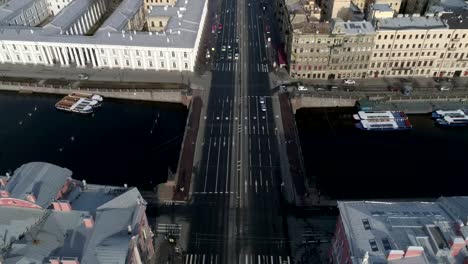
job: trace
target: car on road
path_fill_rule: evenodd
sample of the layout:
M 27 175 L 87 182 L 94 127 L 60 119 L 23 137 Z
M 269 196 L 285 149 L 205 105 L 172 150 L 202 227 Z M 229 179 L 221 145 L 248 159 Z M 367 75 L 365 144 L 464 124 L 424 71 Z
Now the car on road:
M 266 105 L 264 104 L 261 105 L 261 110 L 264 112 L 266 112 Z
M 446 86 L 442 85 L 444 86 L 441 86 L 437 89 L 440 91 L 450 91 L 450 87 Z
M 350 79 L 346 79 L 342 82 L 345 84 L 350 85 L 355 85 L 356 83 L 354 80 Z
M 234 57 L 236 61 L 237 60 L 239 59 L 239 54 L 237 53 L 236 52 Z
M 326 91 L 326 88 L 319 86 L 315 89 L 318 91 Z
M 88 80 L 89 78 L 90 77 L 86 74 L 82 73 L 83 74 L 79 74 L 78 77 L 80 80 Z
M 230 60 L 232 60 L 232 53 L 228 53 L 227 55 L 227 59 Z
M 297 87 L 299 91 L 308 91 L 308 88 L 302 85 L 298 85 L 298 87 Z
M 264 96 L 260 96 L 259 98 L 259 102 L 262 104 L 266 103 L 265 102 L 265 97 Z
M 226 47 L 224 44 L 221 49 L 222 52 L 225 52 L 226 51 Z

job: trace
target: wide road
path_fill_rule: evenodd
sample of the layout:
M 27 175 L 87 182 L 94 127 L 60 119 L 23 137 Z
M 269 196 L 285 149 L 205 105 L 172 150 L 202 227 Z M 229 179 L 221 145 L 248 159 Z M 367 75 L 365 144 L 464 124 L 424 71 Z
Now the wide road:
M 278 135 L 275 120 L 278 116 L 274 114 L 272 105 L 277 103 L 277 97 L 271 97 L 268 73 L 271 69 L 270 52 L 265 29 L 271 16 L 272 10 L 262 10 L 261 2 L 250 0 L 222 0 L 221 7 L 222 13 L 217 15 L 222 26 L 216 44 L 216 56 L 213 68 L 213 74 L 206 114 L 202 117 L 205 124 L 205 132 L 202 144 L 202 158 L 199 164 L 192 194 L 192 219 L 189 246 L 183 263 L 293 263 L 289 256 L 285 219 L 282 213 L 280 169 L 277 146 Z

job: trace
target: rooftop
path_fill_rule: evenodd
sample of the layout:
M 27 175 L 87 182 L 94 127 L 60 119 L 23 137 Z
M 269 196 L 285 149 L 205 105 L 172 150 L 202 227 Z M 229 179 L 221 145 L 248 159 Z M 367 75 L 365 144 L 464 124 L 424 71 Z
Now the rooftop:
M 394 12 L 394 11 L 390 6 L 389 4 L 373 4 L 372 9 L 375 10 L 381 11 L 384 12 Z
M 369 201 L 339 202 L 338 206 L 348 240 L 351 255 L 362 259 L 367 251 L 369 256 L 369 263 L 387 263 L 387 257 L 391 254 L 423 249 L 424 254 L 393 261 L 390 263 L 439 263 L 443 262 L 450 263 L 455 263 L 466 254 L 466 251 L 455 257 L 451 256 L 452 241 L 460 235 L 454 228 L 455 219 L 447 213 L 446 205 L 442 204 L 439 198 L 439 202 L 373 202 Z M 450 204 L 466 202 L 468 198 L 455 197 L 446 203 Z M 465 204 L 461 210 L 468 214 Z
M 74 0 L 64 8 L 55 16 L 51 22 L 44 26 L 44 29 L 54 30 L 58 30 L 59 33 L 61 29 L 63 31 L 69 30 L 67 29 L 74 24 L 76 20 L 80 18 L 97 0 Z
M 48 263 L 49 258 L 56 256 L 62 258 L 67 257 L 76 258 L 82 263 L 126 263 L 129 245 L 135 236 L 139 236 L 141 219 L 145 216 L 146 203 L 136 188 L 125 188 L 109 186 L 91 185 L 73 180 L 72 189 L 65 195 L 74 209 L 61 211 L 55 209 L 27 208 L 0 205 L 0 233 L 2 238 L 0 242 L 0 253 L 3 257 L 3 263 L 7 264 L 20 263 Z M 61 168 L 51 164 L 35 162 L 35 166 L 27 164 L 14 171 L 30 169 L 29 175 L 34 175 L 38 178 L 42 178 L 44 168 Z M 27 177 L 34 182 L 42 182 L 31 177 Z M 45 185 L 52 183 L 42 181 Z M 15 176 L 9 180 L 14 182 Z
M 302 22 L 293 24 L 293 28 L 294 32 L 297 32 L 303 34 L 329 34 L 330 32 L 330 24 L 325 22 L 312 22 L 304 21 Z
M 35 0 L 10 0 L 0 6 L 0 24 L 7 21 L 3 21 L 11 16 L 19 12 L 25 7 L 32 4 Z
M 421 17 L 416 15 L 410 16 L 407 15 L 402 18 L 400 14 L 398 17 L 390 18 L 386 18 L 382 19 L 377 22 L 377 28 L 385 30 L 403 30 L 420 29 L 424 30 L 433 29 L 441 29 L 447 27 L 439 17 L 430 15 L 425 16 Z
M 333 24 L 333 27 L 332 34 L 340 34 L 353 35 L 370 34 L 374 34 L 375 32 L 374 26 L 369 22 L 365 21 L 349 21 L 345 22 L 341 20 L 335 20 Z
M 447 26 L 452 29 L 468 29 L 468 11 L 459 11 L 451 13 L 443 13 L 441 16 L 442 21 L 444 21 Z

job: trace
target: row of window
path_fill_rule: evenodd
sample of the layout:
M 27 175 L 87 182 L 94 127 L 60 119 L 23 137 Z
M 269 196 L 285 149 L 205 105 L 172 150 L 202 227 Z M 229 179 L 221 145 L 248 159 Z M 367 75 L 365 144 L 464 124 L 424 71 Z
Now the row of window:
M 354 38 L 346 37 L 342 39 L 340 38 L 328 38 L 324 37 L 326 38 L 294 38 L 293 42 L 297 44 L 297 43 L 302 44 L 311 44 L 315 43 L 320 44 L 333 44 L 352 43 L 363 43 L 372 42 L 373 38 L 371 37 L 364 37 Z
M 135 55 L 138 56 L 143 55 L 144 53 L 137 50 L 135 50 Z M 171 51 L 171 57 L 175 58 L 176 56 L 176 55 L 175 51 Z M 159 57 L 164 57 L 164 53 L 166 52 L 160 51 L 159 52 Z M 187 52 L 183 52 L 183 56 L 184 58 L 188 58 L 188 54 Z M 124 55 L 128 56 L 129 54 L 129 50 L 124 50 Z M 146 52 L 147 56 L 152 56 L 152 52 L 150 51 L 148 51 Z M 105 54 L 105 49 L 101 48 L 100 50 L 101 54 Z M 116 53 L 117 53 L 115 49 L 112 49 L 112 55 L 116 55 Z
M 370 64 L 372 66 L 369 68 L 379 68 L 381 67 L 386 68 L 387 66 L 391 68 L 393 67 L 396 68 L 401 67 L 399 68 L 410 67 L 430 67 L 434 66 L 434 60 L 429 60 L 431 61 L 413 61 L 391 62 L 374 62 Z M 466 62 L 461 63 L 453 62 L 451 63 L 445 63 L 443 64 L 443 68 L 465 68 L 466 66 Z M 437 64 L 435 66 L 439 68 L 440 64 Z
M 431 37 L 436 40 L 438 35 L 438 39 L 446 38 L 450 40 L 451 34 L 447 34 L 447 35 L 441 33 L 439 34 L 428 34 L 426 35 L 426 39 L 431 39 Z M 403 34 L 399 34 L 395 36 L 398 41 L 400 38 L 404 40 L 405 39 L 411 39 L 413 38 L 413 34 L 407 34 L 409 35 Z M 393 34 L 391 35 L 378 35 L 378 36 L 379 41 L 381 39 L 387 40 L 387 38 L 392 39 L 394 39 L 394 35 Z M 417 38 L 424 39 L 425 34 L 415 34 L 414 37 L 414 39 L 419 39 Z M 454 37 L 454 39 L 458 39 L 459 35 L 460 34 L 455 34 Z M 466 33 L 461 36 L 463 40 L 466 36 Z
M 394 57 L 402 57 L 400 56 L 407 57 L 413 57 L 413 54 L 416 58 L 417 57 L 419 56 L 419 52 L 414 52 L 416 53 L 410 52 L 392 52 L 391 55 L 392 59 Z M 453 53 L 453 59 L 457 59 L 461 60 L 468 57 L 465 58 L 465 53 L 452 52 L 448 52 L 446 57 L 444 58 L 448 59 L 451 59 Z M 437 52 L 433 51 L 435 52 L 421 52 L 421 57 L 428 56 L 436 56 Z M 375 53 L 374 52 L 373 57 L 389 57 L 390 53 L 386 52 L 388 53 Z M 445 54 L 444 52 L 440 53 L 439 58 L 443 59 Z
M 417 49 L 426 48 L 439 48 L 439 43 L 434 43 L 436 44 L 430 43 L 432 44 L 424 44 L 424 46 L 421 45 L 423 44 L 413 44 L 410 46 L 410 44 L 406 44 L 406 46 L 403 45 L 405 44 L 400 44 L 399 47 L 400 49 L 407 48 L 405 49 L 414 48 L 412 49 L 419 48 Z M 385 49 L 385 45 L 375 45 L 375 49 L 380 49 L 378 48 Z M 450 44 L 450 48 L 456 48 L 455 43 Z M 462 48 L 463 44 L 463 43 L 459 43 L 458 48 Z M 391 49 L 391 44 L 387 44 L 387 49 Z M 449 44 L 445 43 L 443 48 L 447 48 Z M 464 48 L 468 48 L 468 43 L 465 43 L 464 46 Z M 395 44 L 393 49 L 397 49 L 398 47 L 398 46 L 399 45 Z
M 119 61 L 116 59 L 114 59 L 113 64 L 113 66 L 119 66 Z M 177 64 L 176 62 L 172 62 L 171 67 L 172 65 L 172 69 L 177 69 Z M 148 67 L 153 67 L 153 61 L 151 60 L 149 60 L 147 66 Z M 165 68 L 166 66 L 164 61 L 161 61 L 160 64 L 160 68 Z M 102 62 L 105 66 L 109 65 L 107 59 L 103 59 Z M 142 67 L 142 62 L 141 60 L 137 60 L 137 65 L 138 67 Z M 130 60 L 125 60 L 125 66 L 130 67 Z M 189 67 L 188 63 L 186 62 L 184 62 L 184 69 L 188 69 Z

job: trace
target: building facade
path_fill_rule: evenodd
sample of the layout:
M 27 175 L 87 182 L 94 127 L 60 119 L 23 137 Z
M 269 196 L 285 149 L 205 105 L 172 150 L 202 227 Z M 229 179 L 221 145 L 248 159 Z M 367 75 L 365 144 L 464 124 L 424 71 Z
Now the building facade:
M 174 71 L 190 71 L 194 70 L 207 9 L 207 1 L 190 0 L 184 1 L 180 0 L 172 13 L 168 13 L 165 23 L 154 31 L 142 32 L 143 25 L 149 21 L 159 20 L 146 13 L 143 0 L 124 0 L 111 15 L 100 25 L 96 24 L 106 11 L 108 7 L 105 0 L 92 1 L 84 0 L 75 0 L 62 8 L 51 21 L 42 27 L 24 27 L 0 26 L 0 63 L 25 64 L 70 67 L 86 67 Z M 165 12 L 167 6 L 151 6 L 153 12 Z M 49 6 L 45 0 L 20 0 L 34 2 L 43 1 L 43 9 L 48 11 Z M 54 13 L 53 9 L 47 12 Z
M 313 32 L 306 34 L 295 34 L 293 38 L 291 54 L 291 65 L 290 72 L 292 77 L 305 79 L 309 78 L 328 79 L 357 78 L 365 78 L 367 74 L 367 69 L 372 51 L 375 32 L 373 26 L 368 22 L 353 22 L 335 21 L 332 25 L 325 23 L 315 23 L 315 27 L 308 29 Z

